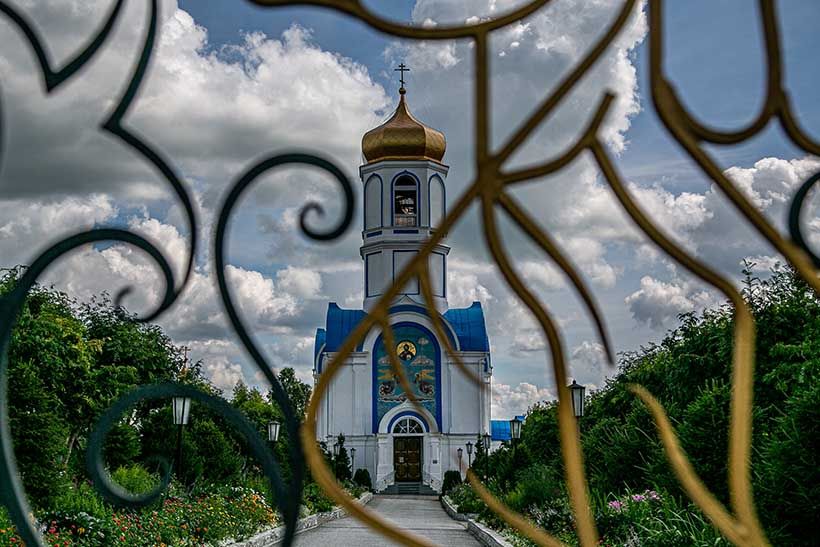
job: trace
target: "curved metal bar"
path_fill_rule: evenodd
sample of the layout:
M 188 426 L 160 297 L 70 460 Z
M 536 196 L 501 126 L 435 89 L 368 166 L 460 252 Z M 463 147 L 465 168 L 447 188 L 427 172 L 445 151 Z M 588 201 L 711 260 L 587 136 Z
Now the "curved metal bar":
M 118 241 L 138 247 L 147 253 L 159 266 L 165 281 L 165 294 L 162 305 L 167 307 L 173 300 L 174 279 L 172 269 L 158 249 L 145 239 L 128 231 L 117 229 L 99 229 L 76 234 L 64 239 L 50 247 L 35 260 L 18 281 L 13 290 L 0 300 L 0 499 L 5 505 L 11 518 L 24 542 L 28 545 L 45 545 L 30 519 L 31 511 L 26 500 L 14 455 L 12 439 L 8 424 L 8 350 L 14 325 L 28 293 L 44 270 L 62 255 L 82 245 L 106 241 Z
M 387 20 L 374 13 L 358 0 L 249 0 L 255 4 L 265 7 L 290 6 L 299 4 L 329 8 L 341 12 L 359 19 L 373 28 L 385 33 L 398 37 L 426 40 L 434 40 L 464 38 L 473 38 L 514 23 L 532 14 L 548 4 L 551 0 L 533 0 L 529 3 L 496 18 L 470 25 L 454 26 L 445 26 L 429 28 L 406 25 Z
M 206 393 L 192 386 L 172 383 L 163 383 L 138 387 L 117 400 L 98 420 L 89 439 L 86 454 L 86 467 L 97 489 L 107 501 L 113 504 L 134 509 L 143 507 L 152 503 L 160 497 L 170 481 L 170 465 L 159 487 L 148 493 L 140 495 L 134 495 L 113 482 L 104 465 L 103 450 L 106 436 L 127 410 L 140 402 L 175 397 L 187 397 L 207 407 L 229 423 L 245 438 L 252 452 L 261 464 L 265 474 L 268 478 L 275 493 L 277 504 L 284 515 L 288 509 L 290 502 L 282 481 L 280 468 L 270 448 L 259 434 L 254 425 L 238 410 L 233 407 L 223 398 Z
M 102 124 L 101 128 L 119 138 L 156 167 L 172 187 L 183 206 L 190 228 L 190 246 L 185 275 L 180 286 L 175 289 L 174 299 L 166 306 L 161 306 L 153 312 L 138 320 L 145 322 L 152 321 L 164 312 L 183 291 L 192 274 L 198 243 L 198 228 L 192 199 L 176 172 L 164 158 L 142 139 L 136 136 L 123 126 L 122 122 L 137 95 L 146 74 L 156 41 L 158 4 L 158 0 L 150 0 L 148 26 L 142 51 L 131 78 L 120 100 L 112 113 Z M 122 290 L 115 298 L 115 302 L 118 306 L 129 291 Z
M 57 71 L 53 68 L 40 38 L 35 30 L 23 16 L 5 2 L 0 1 L 0 12 L 5 14 L 22 32 L 33 49 L 41 70 L 46 91 L 50 93 L 70 78 L 94 58 L 99 49 L 106 41 L 121 12 L 125 0 L 117 0 L 110 12 L 105 22 L 93 39 L 62 68 Z
M 311 210 L 324 214 L 321 206 L 315 203 L 309 203 L 301 210 L 300 223 L 303 231 L 313 239 L 324 241 L 339 237 L 351 224 L 355 205 L 353 189 L 345 174 L 328 160 L 305 153 L 290 153 L 270 157 L 256 164 L 243 174 L 231 188 L 221 208 L 215 233 L 214 258 L 219 292 L 228 317 L 243 346 L 270 384 L 274 398 L 285 416 L 285 422 L 290 438 L 294 440 L 290 445 L 293 470 L 287 504 L 282 508 L 287 528 L 284 543 L 289 546 L 295 532 L 304 474 L 304 459 L 299 440 L 300 417 L 296 416 L 292 405 L 278 378 L 253 340 L 241 317 L 231 296 L 225 273 L 225 236 L 232 211 L 244 191 L 263 174 L 272 169 L 291 164 L 311 165 L 320 168 L 332 175 L 343 189 L 345 201 L 344 214 L 337 225 L 327 232 L 314 231 L 306 225 L 306 216 Z
M 592 318 L 606 354 L 609 366 L 615 366 L 615 357 L 604 319 L 597 302 L 582 276 L 578 272 L 576 268 L 557 243 L 545 232 L 539 229 L 536 223 L 516 201 L 512 196 L 502 193 L 497 200 L 508 214 L 524 231 L 531 240 L 543 250 L 566 275 L 582 300 Z
M 623 29 L 636 4 L 636 0 L 625 0 L 617 16 L 604 33 L 576 67 L 562 80 L 554 92 L 550 94 L 504 145 L 496 157 L 497 164 L 503 164 L 527 139 L 543 120 L 550 115 L 572 90 L 586 73 L 590 70 Z
M 820 178 L 820 172 L 817 172 L 804 182 L 793 196 L 788 216 L 788 225 L 792 240 L 810 256 L 816 268 L 820 269 L 820 257 L 813 252 L 804 238 L 800 221 L 800 216 L 804 202 L 808 196 L 812 187 Z
M 429 317 L 435 333 L 442 342 L 445 351 L 454 361 L 457 367 L 465 377 L 469 379 L 475 386 L 481 386 L 482 382 L 480 374 L 467 368 L 461 356 L 456 351 L 444 327 L 442 315 L 436 311 L 435 300 L 430 281 L 429 265 L 426 263 L 422 263 L 422 274 L 419 275 L 419 281 L 421 292 L 429 312 Z
M 631 197 L 622 182 L 603 145 L 598 141 L 591 148 L 602 172 L 622 206 L 638 226 L 664 251 L 692 273 L 724 294 L 734 306 L 734 322 L 732 362 L 732 391 L 730 415 L 728 469 L 730 494 L 733 508 L 738 514 L 734 532 L 744 538 L 743 545 L 768 546 L 768 541 L 757 517 L 754 505 L 750 469 L 751 454 L 753 389 L 755 357 L 755 323 L 751 311 L 742 296 L 730 281 L 689 254 L 660 231 Z M 664 429 L 664 421 L 655 413 L 656 424 L 664 441 L 668 459 L 678 475 L 687 477 L 683 484 L 692 500 L 696 502 L 717 527 L 726 520 L 713 502 L 714 498 L 697 476 L 693 476 L 689 467 L 681 466 L 675 452 L 675 445 L 667 442 L 675 433 Z
M 668 83 L 663 81 L 660 71 L 662 60 L 662 38 L 660 27 L 662 0 L 650 0 L 650 49 L 651 65 L 650 76 L 652 83 L 652 98 L 659 116 L 665 126 L 676 140 L 699 166 L 716 184 L 742 215 L 746 217 L 760 234 L 769 241 L 815 290 L 820 294 L 820 279 L 816 274 L 813 263 L 807 254 L 791 241 L 783 237 L 778 231 L 727 177 L 717 165 L 713 158 L 703 149 L 699 141 L 682 120 L 679 106 L 670 93 L 671 89 Z
M 581 546 L 590 547 L 598 545 L 599 539 L 589 500 L 583 462 L 583 455 L 577 421 L 572 412 L 571 395 L 568 388 L 567 371 L 564 348 L 558 329 L 550 314 L 539 302 L 535 295 L 529 290 L 515 271 L 506 252 L 503 248 L 497 228 L 492 201 L 485 196 L 482 202 L 482 216 L 484 233 L 489 249 L 508 285 L 534 316 L 546 338 L 554 378 L 558 392 L 558 410 L 559 434 L 568 492 L 575 520 L 575 526 Z M 504 519 L 511 525 L 519 521 Z M 523 533 L 527 533 L 529 528 L 518 528 Z M 537 536 L 529 538 L 537 540 Z
M 145 77 L 156 39 L 158 5 L 157 0 L 150 0 L 148 14 L 148 26 L 141 53 L 125 91 L 111 114 L 101 125 L 102 129 L 119 138 L 155 166 L 171 186 L 183 205 L 191 232 L 191 243 L 185 276 L 172 299 L 138 320 L 142 322 L 153 321 L 168 308 L 184 289 L 192 273 L 197 246 L 198 231 L 193 202 L 176 172 L 164 158 L 143 140 L 123 127 L 122 122 L 137 94 Z M 23 33 L 37 57 L 47 93 L 52 92 L 92 61 L 108 38 L 122 10 L 124 0 L 117 0 L 103 25 L 88 45 L 61 69 L 53 69 L 39 35 L 24 16 L 1 0 L 0 12 L 6 15 Z M 115 295 L 115 304 L 119 306 L 132 289 L 128 286 Z

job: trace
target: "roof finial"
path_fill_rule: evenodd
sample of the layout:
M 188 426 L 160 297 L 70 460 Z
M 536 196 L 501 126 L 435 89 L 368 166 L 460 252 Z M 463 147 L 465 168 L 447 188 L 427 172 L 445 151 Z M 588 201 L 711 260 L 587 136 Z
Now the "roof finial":
M 404 72 L 409 72 L 410 70 L 404 63 L 400 63 L 399 68 L 395 68 L 394 71 L 400 72 L 400 80 L 401 86 L 399 90 L 400 94 L 403 95 L 407 92 L 404 87 L 405 83 L 404 78 Z

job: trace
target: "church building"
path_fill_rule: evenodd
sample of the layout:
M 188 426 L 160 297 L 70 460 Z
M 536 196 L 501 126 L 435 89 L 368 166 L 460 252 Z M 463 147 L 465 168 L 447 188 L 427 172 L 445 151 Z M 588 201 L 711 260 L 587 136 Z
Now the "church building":
M 354 469 L 368 469 L 376 491 L 394 491 L 416 487 L 440 491 L 444 473 L 449 470 L 467 471 L 468 461 L 467 444 L 474 445 L 479 435 L 490 432 L 491 363 L 489 342 L 481 303 L 475 301 L 468 308 L 450 309 L 447 297 L 447 263 L 451 248 L 441 242 L 429 257 L 435 306 L 443 321 L 451 347 L 475 376 L 482 378 L 479 385 L 460 371 L 454 356 L 445 352 L 445 343 L 437 337 L 421 295 L 417 279 L 410 282 L 392 302 L 389 320 L 395 334 L 396 352 L 422 409 L 412 404 L 392 372 L 380 329 L 374 328 L 340 368 L 322 402 L 317 425 L 318 440 L 332 442 L 342 433 Z M 314 377 L 317 381 L 334 354 L 398 274 L 436 230 L 446 214 L 446 181 L 449 168 L 443 162 L 446 145 L 444 134 L 418 121 L 409 111 L 403 80 L 398 107 L 386 122 L 366 133 L 362 140 L 363 165 L 358 169 L 363 186 L 364 206 L 361 254 L 364 269 L 362 309 L 343 309 L 333 302 L 328 305 L 325 327 L 316 331 L 314 358 Z

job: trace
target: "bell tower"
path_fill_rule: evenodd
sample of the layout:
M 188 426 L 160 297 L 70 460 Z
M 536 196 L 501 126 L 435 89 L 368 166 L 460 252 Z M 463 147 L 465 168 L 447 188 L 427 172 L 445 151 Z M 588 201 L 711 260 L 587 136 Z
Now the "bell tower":
M 442 133 L 421 123 L 409 112 L 402 73 L 408 69 L 402 64 L 398 70 L 402 72 L 399 103 L 396 110 L 385 123 L 367 132 L 362 139 L 362 150 L 365 163 L 359 169 L 364 191 L 363 243 L 359 251 L 364 262 L 364 310 L 368 311 L 407 264 L 414 259 L 425 242 L 438 228 L 446 213 L 446 190 L 445 183 L 449 167 L 442 162 L 446 147 L 445 137 Z M 431 285 L 436 307 L 441 313 L 447 311 L 446 263 L 450 248 L 439 243 L 429 258 Z M 408 299 L 419 304 L 424 304 L 418 279 L 413 279 L 403 288 L 396 301 Z

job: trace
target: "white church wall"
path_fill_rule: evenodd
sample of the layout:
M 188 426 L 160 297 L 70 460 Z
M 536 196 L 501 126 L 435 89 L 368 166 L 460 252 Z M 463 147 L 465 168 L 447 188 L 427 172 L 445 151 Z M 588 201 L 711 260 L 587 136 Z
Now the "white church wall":
M 450 417 L 448 433 L 455 434 L 470 434 L 477 435 L 488 425 L 484 417 L 484 409 L 488 408 L 489 402 L 484 400 L 486 391 L 484 387 L 484 376 L 482 362 L 484 353 L 462 353 L 462 362 L 470 373 L 482 379 L 480 385 L 476 385 L 473 379 L 462 372 L 453 359 L 448 364 L 450 385 L 447 393 L 449 398 L 448 406 Z

